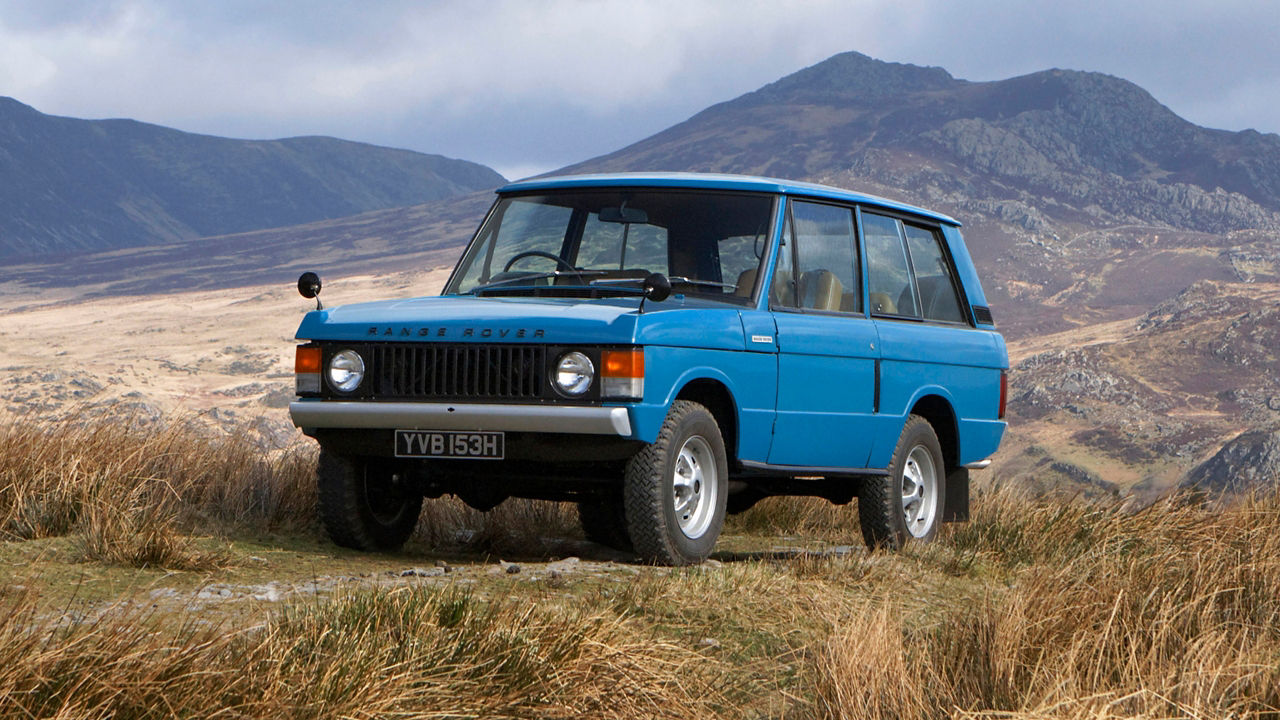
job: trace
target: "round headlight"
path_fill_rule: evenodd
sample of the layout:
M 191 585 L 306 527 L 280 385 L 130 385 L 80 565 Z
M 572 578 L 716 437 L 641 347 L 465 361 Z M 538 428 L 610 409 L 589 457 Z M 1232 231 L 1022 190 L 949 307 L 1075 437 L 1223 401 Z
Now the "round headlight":
M 554 381 L 558 389 L 565 394 L 575 396 L 585 393 L 591 385 L 594 378 L 594 367 L 591 361 L 585 354 L 575 351 L 570 351 L 561 356 L 557 362 L 554 374 Z
M 361 384 L 365 371 L 365 363 L 359 354 L 353 350 L 347 349 L 334 354 L 329 362 L 328 371 L 328 378 L 331 385 L 337 391 L 346 393 L 354 391 Z

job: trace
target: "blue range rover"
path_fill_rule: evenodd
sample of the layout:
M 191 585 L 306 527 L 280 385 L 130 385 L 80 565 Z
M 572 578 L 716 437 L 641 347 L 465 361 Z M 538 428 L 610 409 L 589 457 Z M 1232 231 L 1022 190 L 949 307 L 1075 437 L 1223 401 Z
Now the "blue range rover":
M 321 444 L 318 478 L 321 521 L 336 544 L 368 550 L 398 549 L 416 526 L 422 500 L 450 493 L 483 511 L 512 496 L 576 502 L 587 537 L 661 564 L 698 563 L 710 554 L 726 517 L 774 495 L 818 496 L 843 505 L 857 497 L 862 533 L 869 546 L 892 548 L 933 537 L 941 522 L 968 518 L 968 469 L 984 467 L 1004 433 L 1007 356 L 956 221 L 944 215 L 832 187 L 755 177 L 689 174 L 616 174 L 530 180 L 506 185 L 439 296 L 347 305 L 308 312 L 297 333 L 297 401 L 290 406 L 293 422 Z M 307 298 L 319 293 L 319 278 L 307 273 L 298 285 Z

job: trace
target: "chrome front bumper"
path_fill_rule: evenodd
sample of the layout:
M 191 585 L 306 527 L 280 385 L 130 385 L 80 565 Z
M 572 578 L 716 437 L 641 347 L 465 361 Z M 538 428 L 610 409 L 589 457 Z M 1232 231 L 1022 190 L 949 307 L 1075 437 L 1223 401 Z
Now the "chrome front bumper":
M 614 435 L 628 437 L 633 433 L 627 408 L 541 405 L 493 405 L 471 404 L 359 402 L 300 400 L 290 404 L 290 415 L 295 426 L 306 429 L 326 428 L 494 431 L 537 432 Z

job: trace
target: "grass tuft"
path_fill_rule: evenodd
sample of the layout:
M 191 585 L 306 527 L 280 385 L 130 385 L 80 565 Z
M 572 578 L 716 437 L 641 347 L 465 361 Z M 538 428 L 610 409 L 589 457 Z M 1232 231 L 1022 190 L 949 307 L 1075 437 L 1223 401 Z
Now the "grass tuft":
M 223 565 L 220 555 L 196 551 L 182 533 L 266 532 L 296 530 L 314 524 L 314 452 L 306 448 L 269 452 L 239 436 L 219 434 L 194 422 L 176 423 L 157 429 L 94 419 L 59 423 L 12 422 L 0 426 L 0 539 L 15 541 L 74 534 L 85 558 L 120 565 L 177 569 L 207 569 Z

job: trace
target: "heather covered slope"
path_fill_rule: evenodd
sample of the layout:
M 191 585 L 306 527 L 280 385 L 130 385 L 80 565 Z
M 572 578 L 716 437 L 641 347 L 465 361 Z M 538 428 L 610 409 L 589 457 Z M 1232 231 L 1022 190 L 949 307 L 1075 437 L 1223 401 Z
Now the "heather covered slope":
M 487 167 L 465 161 L 319 136 L 260 141 L 239 140 L 192 134 L 131 120 L 86 120 L 49 116 L 9 98 L 0 98 L 0 257 L 7 260 L 89 251 L 102 251 L 313 222 L 374 210 L 422 203 L 498 186 L 504 179 Z

